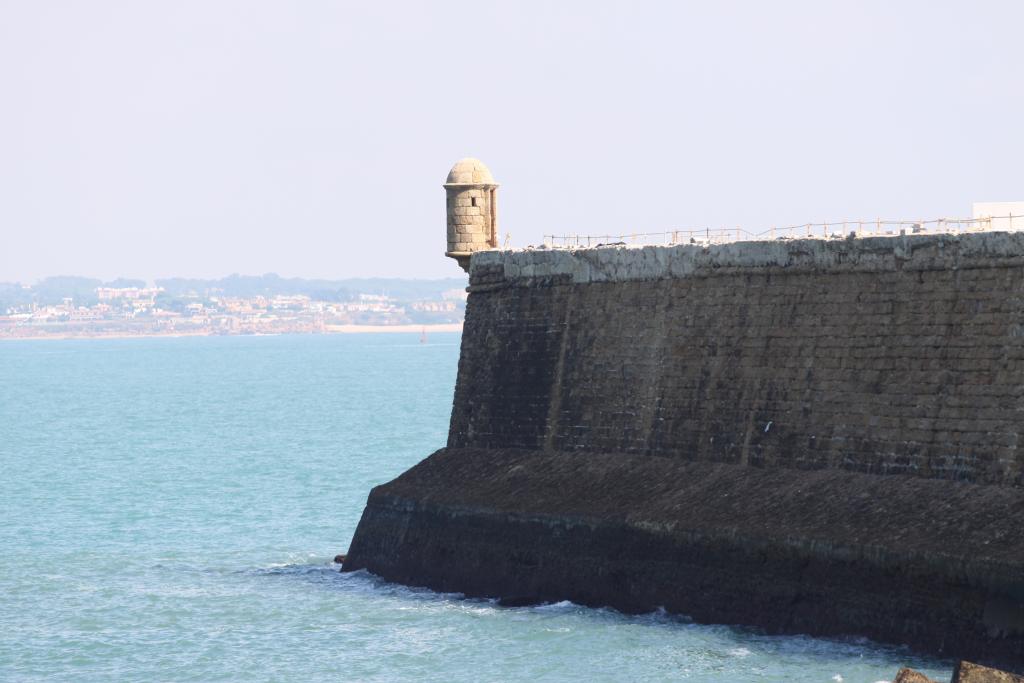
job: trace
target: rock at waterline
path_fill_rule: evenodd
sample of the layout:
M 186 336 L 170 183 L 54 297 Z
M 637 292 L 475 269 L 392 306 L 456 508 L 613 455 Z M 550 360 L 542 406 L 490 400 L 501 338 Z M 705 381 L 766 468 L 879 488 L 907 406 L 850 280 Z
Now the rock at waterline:
M 900 669 L 893 683 L 937 683 L 932 679 L 931 679 L 917 671 L 905 667 Z
M 1024 683 L 1024 677 L 999 670 L 964 661 L 960 661 L 953 674 L 951 683 Z M 936 683 L 934 680 L 910 668 L 901 668 L 893 682 L 894 683 Z
M 994 669 L 965 661 L 960 661 L 954 672 L 952 683 L 1024 683 L 1024 676 L 1017 675 L 1004 671 Z

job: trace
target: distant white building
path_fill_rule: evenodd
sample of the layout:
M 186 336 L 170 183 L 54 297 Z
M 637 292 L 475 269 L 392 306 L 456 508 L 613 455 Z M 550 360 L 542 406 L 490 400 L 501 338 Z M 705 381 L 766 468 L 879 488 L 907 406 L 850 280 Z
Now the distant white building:
M 121 288 L 99 287 L 96 291 L 98 299 L 103 300 L 126 299 L 131 300 L 148 299 L 152 300 L 160 293 L 164 291 L 163 287 L 141 288 Z
M 1024 201 L 1016 202 L 973 202 L 972 207 L 972 219 L 991 219 L 991 230 L 1019 230 L 1024 229 Z

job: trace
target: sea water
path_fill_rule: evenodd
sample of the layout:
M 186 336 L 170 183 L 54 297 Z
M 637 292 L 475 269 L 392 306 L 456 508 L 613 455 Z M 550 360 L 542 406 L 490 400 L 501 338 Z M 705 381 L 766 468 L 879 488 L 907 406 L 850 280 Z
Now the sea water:
M 417 334 L 352 335 L 0 342 L 0 681 L 576 681 L 887 681 L 906 663 L 948 680 L 951 665 L 863 641 L 766 636 L 750 629 L 692 624 L 682 617 L 659 614 L 632 616 L 564 603 L 530 608 L 502 608 L 491 602 L 390 584 L 368 573 L 341 574 L 330 558 L 347 549 L 370 488 L 391 479 L 445 443 L 459 350 L 457 334 L 435 334 L 422 344 Z

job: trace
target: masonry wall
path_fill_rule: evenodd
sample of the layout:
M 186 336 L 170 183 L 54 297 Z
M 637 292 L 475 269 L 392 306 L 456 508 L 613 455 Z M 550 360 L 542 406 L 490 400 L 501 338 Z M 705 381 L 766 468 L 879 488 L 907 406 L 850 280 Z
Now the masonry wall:
M 489 186 L 461 186 L 447 189 L 447 235 L 449 252 L 469 252 L 490 248 L 493 229 L 493 206 L 494 190 Z
M 770 467 L 825 468 L 1015 485 L 1022 483 L 1019 443 L 1024 413 L 1024 241 L 1014 234 L 985 234 L 959 237 L 931 236 L 652 249 L 609 248 L 574 252 L 488 252 L 475 255 L 449 446 L 615 452 Z
M 1018 448 L 1024 405 L 1024 235 L 990 233 L 965 236 L 926 236 L 633 249 L 482 251 L 472 255 L 467 312 L 448 445 L 396 479 L 372 490 L 342 569 L 370 571 L 388 580 L 523 604 L 564 600 L 637 612 L 663 608 L 703 622 L 747 624 L 775 632 L 862 636 L 935 653 L 1024 669 L 1024 492 Z

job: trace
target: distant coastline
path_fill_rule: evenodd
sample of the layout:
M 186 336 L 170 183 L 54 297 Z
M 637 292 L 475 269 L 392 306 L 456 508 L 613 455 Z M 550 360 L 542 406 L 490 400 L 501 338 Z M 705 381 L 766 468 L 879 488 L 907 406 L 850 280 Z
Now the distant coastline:
M 331 334 L 374 333 L 395 333 L 402 332 L 406 333 L 435 332 L 461 332 L 463 328 L 463 322 L 456 323 L 446 323 L 419 325 L 413 324 L 385 325 L 362 325 L 356 324 L 334 325 L 325 325 L 325 333 Z
M 428 281 L 389 279 L 322 281 L 280 278 L 270 274 L 256 277 L 232 276 L 218 280 L 161 279 L 153 287 L 144 281 L 122 280 L 107 282 L 76 277 L 53 277 L 31 286 L 0 282 L 0 338 L 28 339 L 111 338 L 301 334 L 431 332 L 461 330 L 467 293 L 462 279 Z
M 357 324 L 335 325 L 325 325 L 323 330 L 312 332 L 231 333 L 205 331 L 169 332 L 148 332 L 136 334 L 114 333 L 81 334 L 69 333 L 37 334 L 22 336 L 0 336 L 0 341 L 37 340 L 100 339 L 136 339 L 159 338 L 210 337 L 248 337 L 279 336 L 283 334 L 309 335 L 405 333 L 433 333 L 462 332 L 463 323 L 417 324 L 377 325 L 361 325 Z

